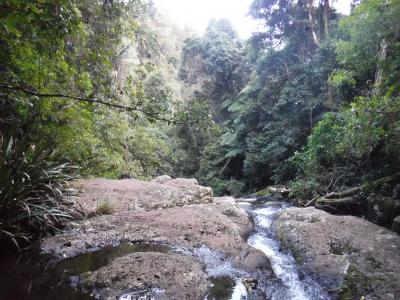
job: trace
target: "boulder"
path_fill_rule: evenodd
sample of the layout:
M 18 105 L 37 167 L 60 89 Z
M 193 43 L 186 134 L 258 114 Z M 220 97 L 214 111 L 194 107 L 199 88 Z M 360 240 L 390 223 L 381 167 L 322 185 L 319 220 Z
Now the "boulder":
M 192 179 L 180 178 L 173 179 L 169 176 L 167 175 L 164 175 L 157 177 L 150 181 L 152 182 L 162 184 L 172 185 L 184 187 L 189 187 L 198 186 L 199 184 L 197 180 L 193 178 Z
M 326 290 L 338 295 L 340 299 L 396 299 L 400 299 L 400 237 L 391 231 L 354 216 L 334 216 L 313 207 L 306 208 L 291 208 L 284 211 L 273 225 L 275 231 L 283 246 L 291 250 L 302 270 L 308 273 L 321 283 Z
M 161 175 L 163 176 L 159 176 L 151 180 L 151 182 L 158 183 L 162 184 L 168 181 L 172 180 L 172 178 L 170 176 L 166 175 Z
M 258 197 L 267 197 L 286 198 L 288 195 L 289 197 L 290 190 L 291 189 L 286 186 L 280 185 L 277 185 L 273 186 L 269 186 L 261 190 L 256 192 L 255 195 Z
M 395 217 L 400 214 L 400 200 L 390 197 L 386 197 L 378 194 L 374 194 L 369 195 L 367 199 L 367 208 L 366 217 L 370 220 L 377 224 L 385 226 L 390 227 Z
M 208 280 L 207 276 L 200 263 L 191 257 L 175 254 L 149 252 L 147 253 L 133 253 L 116 259 L 109 264 L 95 271 L 86 273 L 81 275 L 81 280 L 79 284 L 83 289 L 94 291 L 97 295 L 99 299 L 174 299 L 178 300 L 183 299 L 202 299 L 206 294 L 210 284 Z
M 85 180 L 81 181 L 76 184 L 82 191 L 80 197 L 77 201 L 79 207 L 85 215 L 92 215 L 105 210 L 113 212 L 122 212 L 140 210 L 148 210 L 159 209 L 196 204 L 213 203 L 213 192 L 211 188 L 198 185 L 197 180 L 193 179 L 172 179 L 168 176 L 161 176 L 150 182 L 142 181 L 134 179 L 116 180 L 98 179 Z
M 400 234 L 400 215 L 396 217 L 395 216 L 392 226 L 392 230 L 399 234 Z
M 46 253 L 51 253 L 57 257 L 64 258 L 73 257 L 79 254 L 109 245 L 117 244 L 124 241 L 131 242 L 156 242 L 183 247 L 187 249 L 193 249 L 202 245 L 220 252 L 233 259 L 234 264 L 246 269 L 254 269 L 270 263 L 266 257 L 258 250 L 251 248 L 246 241 L 248 234 L 252 230 L 253 225 L 247 214 L 234 203 L 216 200 L 216 203 L 191 205 L 182 207 L 173 207 L 160 210 L 117 212 L 111 215 L 103 215 L 76 222 L 74 227 L 61 234 L 44 239 L 41 244 L 42 250 Z

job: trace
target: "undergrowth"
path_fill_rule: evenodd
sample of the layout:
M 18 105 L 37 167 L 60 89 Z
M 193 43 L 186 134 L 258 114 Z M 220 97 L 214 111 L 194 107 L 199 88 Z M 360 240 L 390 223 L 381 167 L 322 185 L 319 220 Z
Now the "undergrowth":
M 0 236 L 0 240 L 9 239 L 19 250 L 22 245 L 26 245 L 47 234 L 56 232 L 71 217 L 72 207 L 75 199 L 67 194 L 71 191 L 68 183 L 77 178 L 77 168 L 61 160 L 54 151 L 47 149 L 39 149 L 34 145 L 25 143 L 12 137 L 6 138 L 0 135 Z

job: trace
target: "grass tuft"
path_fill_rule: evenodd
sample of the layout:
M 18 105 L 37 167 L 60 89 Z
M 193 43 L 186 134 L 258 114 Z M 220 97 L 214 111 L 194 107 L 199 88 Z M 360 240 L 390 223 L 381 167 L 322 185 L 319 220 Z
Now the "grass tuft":
M 107 200 L 106 200 L 102 202 L 97 206 L 95 213 L 95 215 L 110 215 L 114 213 L 115 211 L 115 210 L 111 203 Z

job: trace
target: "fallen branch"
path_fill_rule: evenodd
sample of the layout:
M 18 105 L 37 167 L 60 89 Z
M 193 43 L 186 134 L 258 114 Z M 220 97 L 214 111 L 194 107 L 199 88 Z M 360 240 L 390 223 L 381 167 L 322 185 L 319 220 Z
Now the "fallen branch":
M 315 208 L 328 211 L 339 212 L 339 211 L 336 207 L 327 205 L 320 205 L 316 203 L 315 206 Z
M 338 193 L 334 192 L 328 194 L 323 197 L 327 199 L 339 198 L 343 198 L 348 196 L 353 195 L 359 192 L 363 189 L 363 186 L 357 186 L 359 187 L 354 187 Z
M 315 197 L 309 201 L 305 204 L 305 207 L 311 206 L 314 202 L 315 204 L 315 201 L 319 198 Z
M 335 205 L 348 204 L 352 204 L 357 202 L 357 200 L 355 197 L 349 196 L 351 197 L 340 198 L 334 199 L 320 198 L 316 201 L 320 204 L 323 205 Z
M 309 206 L 315 203 L 315 206 L 319 205 L 324 206 L 324 205 L 331 206 L 346 204 L 353 204 L 359 202 L 356 196 L 359 192 L 373 188 L 377 188 L 383 184 L 396 180 L 400 179 L 400 172 L 393 175 L 380 178 L 372 182 L 367 183 L 361 186 L 353 187 L 343 191 L 339 192 L 331 192 L 324 196 L 319 198 L 315 198 L 309 201 L 305 206 Z

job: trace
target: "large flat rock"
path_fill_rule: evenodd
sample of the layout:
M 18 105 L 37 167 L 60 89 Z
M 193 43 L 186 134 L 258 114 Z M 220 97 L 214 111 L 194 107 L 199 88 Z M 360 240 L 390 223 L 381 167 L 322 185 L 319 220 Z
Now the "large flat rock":
M 116 259 L 109 264 L 93 272 L 88 272 L 82 275 L 80 285 L 87 289 L 93 289 L 101 299 L 118 299 L 121 297 L 124 299 L 172 299 L 178 300 L 185 299 L 200 299 L 206 295 L 210 283 L 200 263 L 193 258 L 182 255 L 151 252 L 146 253 L 133 253 Z
M 132 179 L 117 180 L 99 179 L 83 180 L 75 184 L 81 191 L 80 197 L 77 201 L 79 206 L 83 209 L 84 214 L 94 213 L 100 207 L 107 205 L 117 212 L 121 211 L 148 210 L 181 206 L 192 204 L 198 204 L 211 203 L 213 200 L 213 192 L 211 188 L 200 186 L 195 179 L 172 179 L 166 175 L 149 182 Z
M 386 299 L 400 299 L 400 236 L 395 233 L 360 218 L 349 216 L 335 216 L 312 207 L 307 208 L 291 208 L 284 211 L 273 225 L 278 237 L 282 241 L 283 245 L 291 249 L 297 261 L 303 268 L 321 282 L 325 288 L 341 299 Z
M 183 249 L 180 253 L 139 252 L 121 256 L 96 270 L 81 274 L 79 285 L 86 290 L 98 292 L 101 299 L 116 299 L 126 291 L 136 292 L 147 289 L 157 294 L 155 299 L 204 299 L 205 293 L 211 284 L 208 271 L 210 257 L 213 264 L 222 264 L 222 271 L 226 266 L 261 281 L 275 279 L 269 260 L 262 252 L 249 246 L 246 241 L 249 234 L 253 229 L 253 225 L 247 213 L 237 205 L 233 198 L 228 197 L 212 199 L 212 189 L 199 186 L 194 179 L 173 179 L 163 175 L 150 183 L 136 180 L 114 180 L 96 179 L 80 182 L 83 192 L 79 202 L 84 211 L 84 219 L 70 224 L 68 229 L 61 234 L 44 239 L 40 246 L 44 253 L 50 253 L 61 259 L 74 259 L 85 253 L 95 253 L 122 243 L 155 244 L 166 245 Z M 99 207 L 103 200 L 112 208 L 112 214 L 99 215 Z M 164 290 L 160 295 L 151 288 Z
M 111 215 L 103 215 L 87 219 L 74 223 L 72 228 L 59 235 L 47 238 L 41 243 L 41 247 L 44 252 L 53 254 L 59 257 L 71 257 L 84 252 L 125 241 L 132 242 L 140 241 L 165 243 L 191 249 L 204 245 L 233 258 L 235 262 L 245 268 L 254 268 L 269 263 L 264 255 L 259 251 L 248 246 L 246 239 L 253 226 L 247 214 L 234 203 L 216 200 L 216 203 L 206 204 L 201 204 L 147 211 L 137 211 L 117 212 Z

